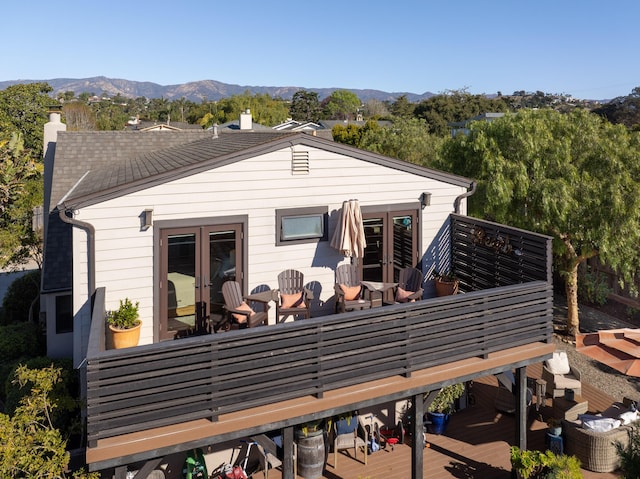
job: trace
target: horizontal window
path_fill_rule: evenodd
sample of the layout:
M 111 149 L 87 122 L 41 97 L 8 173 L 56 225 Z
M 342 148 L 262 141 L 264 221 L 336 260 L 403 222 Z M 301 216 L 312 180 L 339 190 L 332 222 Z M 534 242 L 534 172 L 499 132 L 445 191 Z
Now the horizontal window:
M 299 208 L 280 210 L 276 210 L 276 223 L 278 230 L 276 236 L 276 245 L 315 242 L 327 240 L 328 207 L 310 207 L 308 208 Z

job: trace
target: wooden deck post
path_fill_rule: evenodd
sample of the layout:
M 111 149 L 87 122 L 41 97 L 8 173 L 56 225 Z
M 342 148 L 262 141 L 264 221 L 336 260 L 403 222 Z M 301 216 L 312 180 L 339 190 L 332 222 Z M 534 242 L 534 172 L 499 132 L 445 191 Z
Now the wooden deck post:
M 289 426 L 282 429 L 283 441 L 283 450 L 282 479 L 295 479 L 296 476 L 294 456 L 294 430 L 293 426 Z
M 412 399 L 411 413 L 413 418 L 411 436 L 412 434 L 412 479 L 423 479 L 425 437 L 424 439 L 424 409 L 423 394 L 415 394 Z
M 526 367 L 521 367 L 515 369 L 516 407 L 516 420 L 515 443 L 519 448 L 523 450 L 527 448 L 527 418 L 528 414 L 527 395 L 527 384 Z

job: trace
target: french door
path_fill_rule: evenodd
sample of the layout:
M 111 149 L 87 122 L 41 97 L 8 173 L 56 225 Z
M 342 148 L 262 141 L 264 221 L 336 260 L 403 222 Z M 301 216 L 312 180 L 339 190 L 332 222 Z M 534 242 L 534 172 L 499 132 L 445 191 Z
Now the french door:
M 417 265 L 419 260 L 418 225 L 417 221 L 418 215 L 418 209 L 408 209 L 404 210 L 375 212 L 371 211 L 363 211 L 363 218 L 366 246 L 362 263 L 362 277 L 364 281 L 387 282 L 397 282 L 400 270 L 406 267 L 413 267 Z
M 238 280 L 242 285 L 242 226 L 237 225 L 216 225 L 160 229 L 160 312 L 159 339 L 164 340 L 179 337 L 210 332 L 213 325 L 222 318 L 224 301 L 221 290 L 223 282 L 230 280 Z

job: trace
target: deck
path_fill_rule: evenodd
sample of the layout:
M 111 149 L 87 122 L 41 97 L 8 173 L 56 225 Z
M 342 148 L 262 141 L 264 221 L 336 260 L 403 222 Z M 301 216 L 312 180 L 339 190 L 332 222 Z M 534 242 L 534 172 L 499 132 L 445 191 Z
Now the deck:
M 494 403 L 498 384 L 495 376 L 487 376 L 474 381 L 472 389 L 475 404 L 455 414 L 444 436 L 427 435 L 430 446 L 424 453 L 424 477 L 431 479 L 458 478 L 510 479 L 509 447 L 514 443 L 515 417 L 495 411 Z M 333 453 L 329 456 L 323 479 L 403 479 L 411 476 L 411 449 L 409 445 L 397 445 L 393 451 L 387 449 L 369 455 L 367 466 L 349 457 L 347 451 L 341 451 L 339 469 L 333 469 Z M 528 439 L 529 448 L 543 450 L 547 423 L 537 420 L 534 406 L 529 420 Z M 583 396 L 588 399 L 591 411 L 596 412 L 605 409 L 615 399 L 583 382 Z M 611 479 L 621 477 L 615 473 L 599 473 L 583 470 L 584 479 Z M 540 377 L 541 367 L 540 363 L 527 367 L 528 377 Z M 541 410 L 545 419 L 551 415 L 551 400 L 547 398 L 547 405 Z M 269 479 L 281 479 L 281 473 L 278 469 L 269 471 Z M 257 479 L 264 479 L 260 471 L 252 476 Z

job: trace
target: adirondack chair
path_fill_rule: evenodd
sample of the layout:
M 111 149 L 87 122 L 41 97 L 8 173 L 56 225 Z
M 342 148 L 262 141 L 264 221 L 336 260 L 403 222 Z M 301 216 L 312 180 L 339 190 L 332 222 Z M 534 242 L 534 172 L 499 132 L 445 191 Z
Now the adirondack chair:
M 241 292 L 241 288 L 238 282 L 234 281 L 226 281 L 222 286 L 222 292 L 225 303 L 225 308 L 227 312 L 227 328 L 222 329 L 238 329 L 263 325 L 267 325 L 268 319 L 268 302 L 263 302 L 263 311 L 254 311 L 248 303 L 248 302 Z
M 304 274 L 298 271 L 289 269 L 282 272 L 278 275 L 279 299 L 276 304 L 276 314 L 278 322 L 282 322 L 289 316 L 302 316 L 307 319 L 310 318 L 310 302 L 313 298 L 313 292 L 304 286 Z
M 401 303 L 414 301 L 422 299 L 423 295 L 423 286 L 422 288 L 423 273 L 416 268 L 411 267 L 407 267 L 400 270 L 399 275 L 398 283 L 395 289 L 394 298 L 396 303 Z
M 338 313 L 355 310 L 368 309 L 372 307 L 371 296 L 372 292 L 362 285 L 360 277 L 359 271 L 356 265 L 348 264 L 343 264 L 336 268 L 334 289 L 335 291 L 335 312 Z

